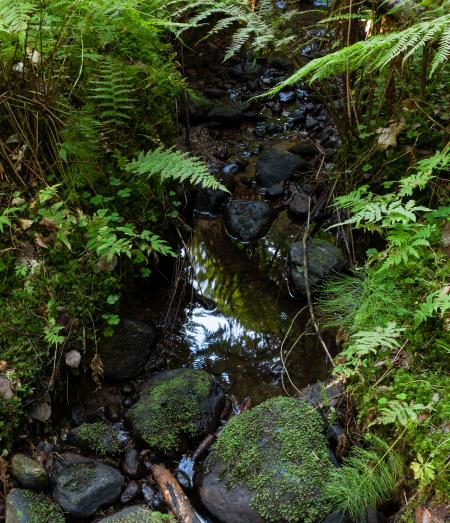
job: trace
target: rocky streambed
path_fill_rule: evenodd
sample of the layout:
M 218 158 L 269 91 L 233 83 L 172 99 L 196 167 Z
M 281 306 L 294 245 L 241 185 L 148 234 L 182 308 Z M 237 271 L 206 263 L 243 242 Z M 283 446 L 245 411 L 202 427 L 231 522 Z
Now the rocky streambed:
M 173 284 L 140 290 L 136 305 L 127 306 L 136 296 L 127 298 L 117 332 L 99 347 L 104 379 L 100 390 L 95 383 L 74 377 L 64 409 L 51 426 L 45 420 L 33 421 L 30 434 L 20 442 L 10 462 L 13 484 L 6 503 L 6 523 L 54 523 L 62 521 L 153 522 L 173 521 L 171 500 L 192 507 L 180 520 L 192 522 L 243 523 L 341 521 L 322 492 L 338 464 L 336 456 L 346 441 L 340 425 L 328 422 L 330 409 L 338 409 L 343 390 L 329 383 L 329 365 L 309 318 L 305 297 L 306 287 L 313 289 L 326 277 L 345 268 L 349 256 L 342 237 L 325 229 L 339 220 L 325 205 L 329 192 L 328 180 L 339 143 L 337 132 L 317 97 L 302 85 L 279 93 L 275 99 L 253 98 L 286 77 L 291 66 L 279 58 L 252 60 L 243 56 L 223 66 L 220 47 L 210 40 L 185 64 L 185 73 L 194 87 L 206 98 L 202 104 L 187 103 L 180 144 L 207 159 L 209 167 L 227 188 L 229 192 L 179 187 L 179 196 L 193 233 L 182 237 Z M 307 219 L 310 225 L 307 247 L 309 275 L 305 280 L 303 236 Z M 334 332 L 322 333 L 333 352 Z M 175 483 L 160 478 L 167 472 Z

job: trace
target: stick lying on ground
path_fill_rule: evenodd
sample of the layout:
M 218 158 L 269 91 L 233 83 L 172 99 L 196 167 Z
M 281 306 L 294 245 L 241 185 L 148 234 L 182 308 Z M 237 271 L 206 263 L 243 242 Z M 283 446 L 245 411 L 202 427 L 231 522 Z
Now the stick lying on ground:
M 164 499 L 170 511 L 173 513 L 180 523 L 201 523 L 201 520 L 197 517 L 196 513 L 175 477 L 162 465 L 153 464 L 151 467 L 152 474 L 160 489 L 164 497 Z

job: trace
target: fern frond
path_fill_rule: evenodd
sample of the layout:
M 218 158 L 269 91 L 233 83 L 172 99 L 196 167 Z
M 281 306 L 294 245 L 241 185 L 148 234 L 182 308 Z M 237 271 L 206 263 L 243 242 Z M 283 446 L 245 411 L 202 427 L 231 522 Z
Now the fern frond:
M 0 32 L 4 32 L 12 34 L 22 34 L 26 31 L 32 15 L 37 10 L 37 6 L 34 2 L 25 0 L 18 2 L 14 0 L 0 0 Z
M 140 175 L 145 175 L 149 177 L 159 175 L 163 181 L 170 180 L 174 180 L 180 182 L 188 181 L 196 185 L 200 185 L 204 188 L 213 189 L 227 190 L 208 170 L 204 162 L 198 158 L 190 156 L 189 153 L 177 151 L 173 149 L 165 149 L 161 147 L 147 153 L 141 152 L 136 159 L 126 165 L 125 169 L 129 172 Z

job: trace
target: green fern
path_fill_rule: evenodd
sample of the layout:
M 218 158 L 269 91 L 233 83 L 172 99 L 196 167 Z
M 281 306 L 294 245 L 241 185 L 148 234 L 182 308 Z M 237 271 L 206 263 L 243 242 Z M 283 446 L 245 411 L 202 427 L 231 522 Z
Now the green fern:
M 226 188 L 209 172 L 204 162 L 198 158 L 192 156 L 188 153 L 161 147 L 147 153 L 141 152 L 136 159 L 126 165 L 125 169 L 129 172 L 140 175 L 145 175 L 148 177 L 159 175 L 162 181 L 173 180 L 180 182 L 188 181 L 194 184 L 210 189 L 220 189 L 228 192 Z
M 349 456 L 344 459 L 342 468 L 335 470 L 325 489 L 325 495 L 338 511 L 342 512 L 353 521 L 358 521 L 365 516 L 368 509 L 378 507 L 381 503 L 390 499 L 403 475 L 403 464 L 400 455 L 396 452 L 382 439 L 372 434 L 367 434 L 366 439 L 368 444 L 367 448 L 355 446 L 351 450 Z
M 0 0 L 0 33 L 3 32 L 17 35 L 23 39 L 25 33 L 28 27 L 32 14 L 37 10 L 37 6 L 34 2 L 25 0 L 18 2 L 14 0 Z
M 427 408 L 426 406 L 420 403 L 416 403 L 413 401 L 408 402 L 396 399 L 388 402 L 385 406 L 380 409 L 381 414 L 374 421 L 369 424 L 369 426 L 380 424 L 386 425 L 395 424 L 405 427 L 411 424 L 416 424 L 418 420 L 418 414 L 424 412 Z

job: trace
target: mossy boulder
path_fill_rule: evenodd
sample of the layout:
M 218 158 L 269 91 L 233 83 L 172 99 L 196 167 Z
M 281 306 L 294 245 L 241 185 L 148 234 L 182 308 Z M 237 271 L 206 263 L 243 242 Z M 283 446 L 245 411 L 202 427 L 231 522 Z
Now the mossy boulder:
M 124 478 L 115 468 L 98 461 L 85 458 L 72 454 L 66 454 L 62 456 L 62 461 L 56 464 L 51 478 L 54 485 L 53 496 L 63 510 L 76 518 L 86 518 L 92 516 L 98 509 L 110 505 L 119 498 L 124 482 Z
M 35 460 L 23 454 L 19 453 L 13 456 L 11 460 L 11 470 L 12 474 L 19 482 L 24 487 L 36 490 L 42 490 L 46 488 L 48 484 L 48 476 L 46 471 L 42 465 Z
M 98 523 L 176 523 L 173 516 L 152 511 L 148 508 L 143 506 L 135 506 L 126 508 L 119 511 L 98 521 Z
M 65 519 L 58 506 L 49 499 L 45 495 L 22 489 L 12 489 L 9 493 L 6 499 L 6 523 L 64 523 Z
M 101 455 L 117 455 L 123 450 L 119 438 L 119 432 L 113 425 L 99 421 L 100 422 L 84 423 L 74 429 L 70 432 L 69 439 L 73 444 L 92 451 Z
M 319 284 L 322 280 L 333 272 L 337 272 L 343 269 L 347 262 L 342 250 L 334 244 L 322 239 L 313 239 L 307 242 L 308 252 L 309 286 L 312 288 Z M 304 251 L 302 242 L 296 242 L 290 247 L 289 258 L 289 278 L 293 286 L 293 291 L 300 295 L 306 293 L 306 286 L 304 266 Z
M 308 403 L 293 398 L 277 397 L 266 401 L 258 406 L 231 419 L 220 435 L 204 465 L 200 488 L 201 501 L 209 511 L 223 523 L 262 523 L 267 521 L 279 523 L 319 522 L 331 512 L 322 494 L 323 489 L 329 479 L 334 467 L 324 431 L 324 422 L 319 413 Z
M 166 454 L 170 454 L 185 449 L 190 439 L 201 438 L 216 429 L 225 399 L 224 392 L 214 377 L 203 371 L 191 369 L 177 369 L 156 374 L 145 384 L 138 401 L 129 411 L 129 418 L 135 431 L 150 447 Z

